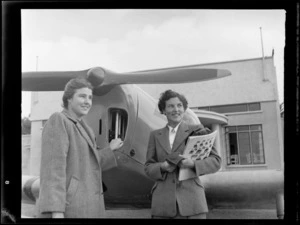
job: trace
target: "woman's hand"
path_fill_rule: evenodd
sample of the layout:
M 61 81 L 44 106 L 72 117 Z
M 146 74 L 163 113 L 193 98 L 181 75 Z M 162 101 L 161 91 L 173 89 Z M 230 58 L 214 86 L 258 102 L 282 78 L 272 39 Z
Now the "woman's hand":
M 160 167 L 163 172 L 172 172 L 176 169 L 176 165 L 170 164 L 166 161 L 162 162 L 164 163 L 161 163 Z
M 122 148 L 123 142 L 120 138 L 118 138 L 116 139 L 111 140 L 110 144 L 109 144 L 111 149 L 114 150 L 119 149 L 121 146 Z
M 194 136 L 203 135 L 210 134 L 211 132 L 212 131 L 208 128 L 206 127 L 203 127 L 199 128 L 193 132 L 194 133 L 190 136 Z
M 179 166 L 179 167 L 184 168 L 193 168 L 195 167 L 195 163 L 194 160 L 191 159 L 186 157 L 187 156 L 182 155 L 178 155 L 180 156 L 184 158 L 184 159 L 180 161 Z

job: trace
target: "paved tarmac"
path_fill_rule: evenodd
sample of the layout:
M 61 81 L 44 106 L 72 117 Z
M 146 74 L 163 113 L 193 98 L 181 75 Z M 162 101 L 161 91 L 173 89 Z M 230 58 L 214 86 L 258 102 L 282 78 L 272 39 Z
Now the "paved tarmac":
M 277 220 L 276 210 L 270 209 L 211 209 L 208 215 L 208 219 L 269 219 L 267 220 L 273 219 Z M 150 212 L 150 208 L 143 209 L 139 209 L 127 207 L 126 208 L 122 208 L 114 209 L 110 209 L 106 211 L 107 218 L 118 219 L 122 218 L 126 219 L 135 218 L 143 219 L 147 219 L 151 218 Z M 22 211 L 21 209 L 22 218 L 30 218 L 34 217 L 34 205 L 22 204 Z

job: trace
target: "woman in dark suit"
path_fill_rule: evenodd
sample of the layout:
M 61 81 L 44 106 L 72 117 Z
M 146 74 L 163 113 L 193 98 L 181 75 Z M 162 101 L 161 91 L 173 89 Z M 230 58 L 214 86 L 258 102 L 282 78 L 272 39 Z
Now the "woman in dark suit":
M 63 111 L 55 113 L 51 116 L 45 125 L 42 135 L 42 146 L 40 176 L 40 190 L 38 202 L 38 217 L 63 218 L 99 218 L 105 216 L 102 181 L 102 171 L 116 166 L 116 161 L 112 150 L 120 148 L 123 144 L 120 139 L 112 140 L 108 148 L 98 150 L 96 143 L 94 134 L 92 130 L 86 123 L 83 118 L 89 111 L 92 105 L 92 86 L 86 79 L 80 78 L 70 80 L 66 85 L 63 96 Z
M 161 94 L 158 105 L 160 112 L 166 116 L 168 121 L 166 126 L 158 130 L 151 132 L 149 141 L 145 167 L 146 174 L 152 179 L 156 181 L 152 189 L 152 199 L 151 208 L 152 218 L 175 218 L 198 219 L 205 219 L 208 209 L 203 185 L 198 176 L 219 171 L 221 164 L 221 159 L 214 147 L 208 157 L 203 160 L 198 160 L 186 159 L 181 156 L 184 150 L 186 143 L 186 139 L 193 133 L 206 134 L 206 129 L 201 124 L 197 125 L 191 125 L 182 120 L 183 116 L 188 104 L 186 98 L 178 93 L 171 90 L 168 90 Z M 189 168 L 195 171 L 198 177 L 186 180 L 178 181 L 179 168 Z

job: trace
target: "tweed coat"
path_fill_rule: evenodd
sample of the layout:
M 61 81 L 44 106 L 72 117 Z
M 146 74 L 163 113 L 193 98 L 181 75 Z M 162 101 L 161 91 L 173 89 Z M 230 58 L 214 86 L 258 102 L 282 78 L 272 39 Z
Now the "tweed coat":
M 113 152 L 109 147 L 99 150 L 97 148 L 94 134 L 92 130 L 84 121 L 80 122 L 70 115 L 67 110 L 63 110 L 52 115 L 47 122 L 43 130 L 42 137 L 41 167 L 40 172 L 40 190 L 38 202 L 38 210 L 37 217 L 51 217 L 51 212 L 63 212 L 66 218 L 98 218 L 105 217 L 105 212 L 102 182 L 102 171 L 118 166 Z
M 156 181 L 151 191 L 152 195 L 151 212 L 153 216 L 168 217 L 173 217 L 177 215 L 176 206 L 176 201 L 180 212 L 181 216 L 190 216 L 208 212 L 208 210 L 204 188 L 199 177 L 198 176 L 216 172 L 220 169 L 221 163 L 221 159 L 214 146 L 209 156 L 203 160 L 195 160 L 195 171 L 198 177 L 181 181 L 178 180 L 179 169 L 178 165 L 174 171 L 170 173 L 166 172 L 161 173 L 160 164 L 166 160 L 170 154 L 182 154 L 186 144 L 186 138 L 194 131 L 199 128 L 203 128 L 203 125 L 190 125 L 182 121 L 176 134 L 172 149 L 171 149 L 169 141 L 169 131 L 167 126 L 163 128 L 151 132 L 148 147 L 145 166 L 145 173 L 152 179 Z

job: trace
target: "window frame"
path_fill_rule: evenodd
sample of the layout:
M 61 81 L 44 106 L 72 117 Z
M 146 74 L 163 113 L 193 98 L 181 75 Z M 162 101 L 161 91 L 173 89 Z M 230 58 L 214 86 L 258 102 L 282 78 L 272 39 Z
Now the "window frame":
M 254 112 L 261 111 L 261 102 L 254 102 L 250 103 L 243 103 L 237 104 L 221 105 L 207 106 L 201 107 L 197 107 L 198 110 L 201 110 L 210 111 L 223 114 L 233 113 L 237 113 Z M 235 107 L 235 109 L 238 107 L 243 107 L 246 109 L 244 110 L 233 110 Z M 250 109 L 251 106 L 255 106 L 256 104 L 258 105 L 258 109 Z M 227 109 L 226 108 L 228 109 L 223 112 L 219 112 L 223 108 Z M 212 109 L 217 108 L 221 109 L 218 111 L 219 110 L 214 110 Z
M 265 165 L 266 163 L 266 159 L 264 143 L 263 134 L 263 129 L 262 124 L 250 124 L 246 125 L 226 126 L 224 127 L 225 131 L 225 141 L 226 161 L 226 165 L 229 166 L 256 166 Z M 241 152 L 239 140 L 239 133 L 248 133 L 250 150 L 251 163 L 245 164 L 241 164 L 241 156 L 240 152 Z M 263 153 L 262 158 L 260 163 L 255 163 L 254 160 L 253 143 L 252 134 L 254 132 L 261 133 L 262 153 Z M 229 138 L 230 133 L 232 133 L 236 134 L 236 139 L 237 147 L 236 154 L 238 158 L 238 163 L 232 163 L 231 159 L 233 155 L 231 155 L 230 144 L 230 136 Z M 248 126 L 248 130 L 239 130 L 238 128 L 244 126 Z M 251 126 L 258 126 L 258 129 L 251 129 Z M 259 138 L 258 141 L 260 141 Z

